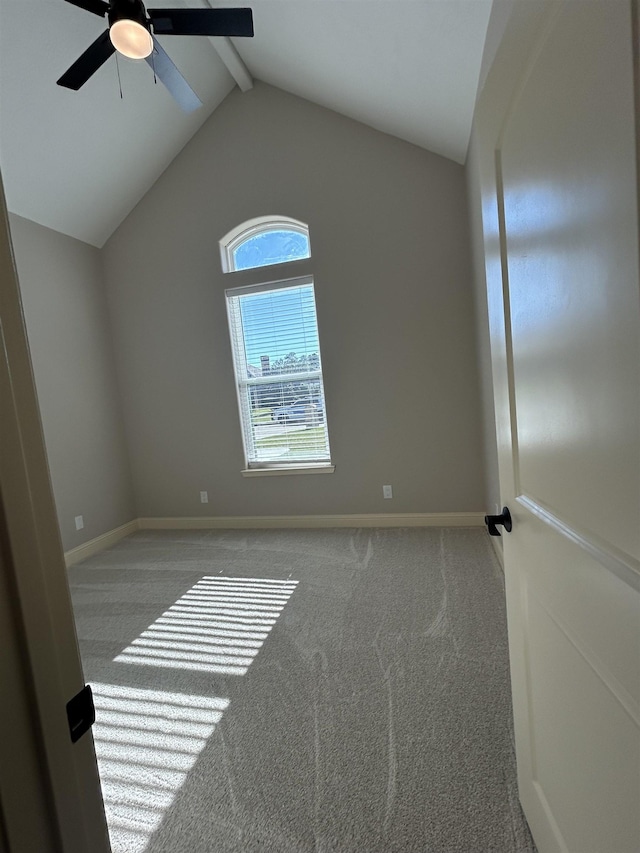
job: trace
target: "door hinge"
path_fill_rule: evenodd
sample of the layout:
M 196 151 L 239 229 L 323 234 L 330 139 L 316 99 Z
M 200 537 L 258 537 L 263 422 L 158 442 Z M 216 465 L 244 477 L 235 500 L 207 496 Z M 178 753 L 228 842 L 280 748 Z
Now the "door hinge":
M 82 735 L 91 728 L 95 721 L 95 709 L 91 687 L 87 683 L 84 688 L 69 701 L 66 706 L 71 741 L 74 743 L 79 740 Z

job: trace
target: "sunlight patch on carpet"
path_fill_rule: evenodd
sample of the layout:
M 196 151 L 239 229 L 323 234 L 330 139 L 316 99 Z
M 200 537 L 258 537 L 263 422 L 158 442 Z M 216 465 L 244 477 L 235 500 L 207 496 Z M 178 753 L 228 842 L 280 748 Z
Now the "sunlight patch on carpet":
M 164 815 L 217 725 L 229 703 L 227 698 L 192 695 L 93 682 L 92 686 L 96 715 L 93 733 L 109 832 L 113 853 L 143 853 L 151 836 L 159 826 Z
M 115 662 L 164 668 L 174 668 L 228 675 L 243 675 L 257 654 L 297 585 L 298 581 L 205 576 L 180 598 L 115 658 Z
M 229 704 L 229 699 L 224 698 L 92 682 L 96 717 L 94 737 L 107 820 L 113 853 L 143 853 Z M 298 581 L 204 576 L 113 659 L 118 663 L 230 675 L 244 675 L 255 658 L 297 585 Z

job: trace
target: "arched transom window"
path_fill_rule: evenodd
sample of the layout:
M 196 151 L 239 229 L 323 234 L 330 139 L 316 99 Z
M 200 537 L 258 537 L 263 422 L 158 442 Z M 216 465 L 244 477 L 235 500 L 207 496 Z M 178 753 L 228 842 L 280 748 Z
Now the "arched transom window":
M 250 220 L 229 232 L 220 242 L 223 272 L 231 272 L 304 259 L 311 256 L 308 226 L 304 223 L 288 217 L 266 216 Z

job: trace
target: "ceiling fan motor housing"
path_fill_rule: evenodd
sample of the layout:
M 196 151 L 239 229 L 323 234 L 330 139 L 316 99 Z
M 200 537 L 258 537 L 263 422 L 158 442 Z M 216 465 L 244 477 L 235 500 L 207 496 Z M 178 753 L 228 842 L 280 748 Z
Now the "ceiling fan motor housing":
M 123 20 L 130 20 L 134 21 L 150 31 L 150 27 L 145 8 L 141 0 L 112 0 L 109 6 L 108 15 L 109 26 L 111 26 L 118 21 Z

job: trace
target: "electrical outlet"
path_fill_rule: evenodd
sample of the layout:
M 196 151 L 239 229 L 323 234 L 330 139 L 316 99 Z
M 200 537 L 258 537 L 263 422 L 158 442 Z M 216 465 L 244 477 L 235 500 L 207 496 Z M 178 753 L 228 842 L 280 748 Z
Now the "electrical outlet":
M 82 530 L 84 526 L 83 515 L 79 515 L 75 517 L 75 526 L 77 531 Z
M 383 485 L 383 498 L 387 499 L 391 499 L 393 497 L 392 490 L 392 486 L 390 485 Z
M 206 491 L 200 491 L 200 500 L 202 504 L 204 504 L 208 503 L 208 492 Z

